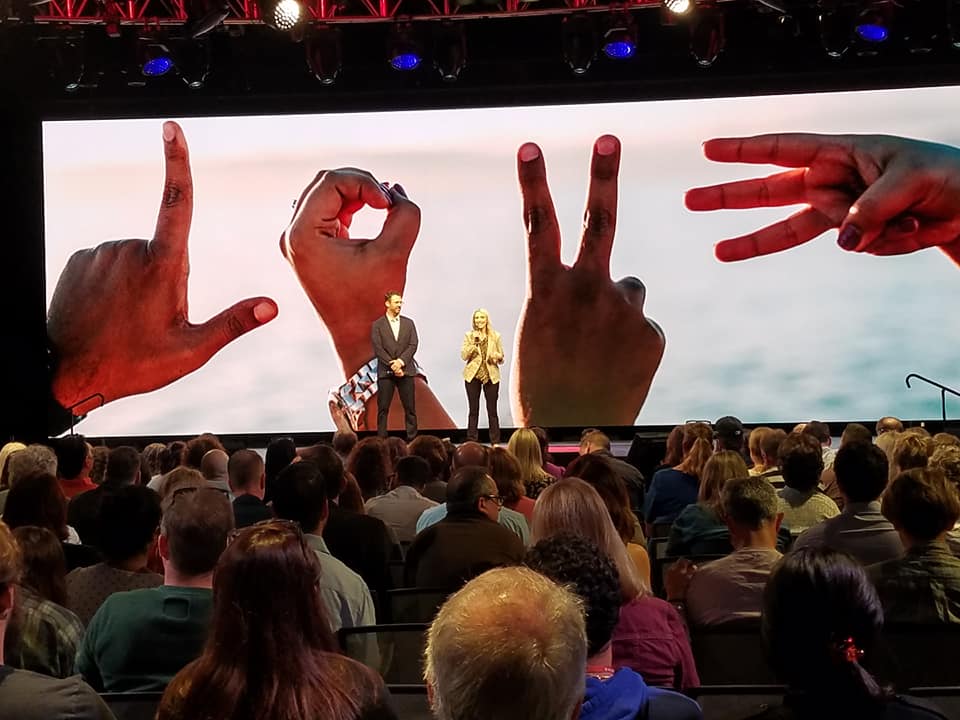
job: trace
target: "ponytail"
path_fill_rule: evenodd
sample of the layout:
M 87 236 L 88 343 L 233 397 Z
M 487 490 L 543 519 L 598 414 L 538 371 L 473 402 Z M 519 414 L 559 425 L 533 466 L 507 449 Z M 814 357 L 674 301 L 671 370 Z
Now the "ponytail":
M 676 468 L 699 479 L 706 464 L 713 453 L 713 431 L 707 423 L 688 423 L 684 428 L 684 438 L 683 442 L 684 458 Z

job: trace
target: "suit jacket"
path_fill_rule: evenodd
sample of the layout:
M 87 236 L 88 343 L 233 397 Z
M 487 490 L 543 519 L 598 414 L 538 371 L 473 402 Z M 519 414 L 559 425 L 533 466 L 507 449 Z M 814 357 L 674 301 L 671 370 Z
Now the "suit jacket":
M 250 494 L 243 494 L 236 497 L 232 503 L 235 521 L 235 527 L 239 529 L 250 526 L 258 522 L 273 518 L 273 511 L 257 497 Z
M 504 355 L 501 340 L 501 335 L 495 331 L 490 331 L 487 335 L 486 362 L 487 371 L 491 382 L 496 383 L 500 382 L 500 365 L 503 361 Z M 464 337 L 461 352 L 461 357 L 467 364 L 462 375 L 466 382 L 472 381 L 479 370 L 481 358 L 481 354 L 473 340 L 473 331 L 468 331 Z
M 414 357 L 418 344 L 418 338 L 414 321 L 401 315 L 398 339 L 394 339 L 393 332 L 385 315 L 381 315 L 372 325 L 371 337 L 374 353 L 378 360 L 378 377 L 388 377 L 393 375 L 389 365 L 391 361 L 398 358 L 404 361 L 403 376 L 415 376 L 419 373 Z

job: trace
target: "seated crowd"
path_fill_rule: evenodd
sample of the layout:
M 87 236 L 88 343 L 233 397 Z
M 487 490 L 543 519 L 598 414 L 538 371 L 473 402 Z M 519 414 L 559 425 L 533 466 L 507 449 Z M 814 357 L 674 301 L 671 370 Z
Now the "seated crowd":
M 960 440 L 883 418 L 873 433 L 861 424 L 846 427 L 836 449 L 828 425 L 812 421 L 789 432 L 763 427 L 748 431 L 729 415 L 714 423 L 690 422 L 671 431 L 664 461 L 650 478 L 612 453 L 609 437 L 594 429 L 582 433 L 579 455 L 565 469 L 553 462 L 543 430 L 522 427 L 503 448 L 420 435 L 410 443 L 338 432 L 331 443 L 299 448 L 288 438 L 273 440 L 264 452 L 226 449 L 213 434 L 167 444 L 93 449 L 80 435 L 32 445 L 7 443 L 0 456 L 0 718 L 112 718 L 99 693 L 160 692 L 159 719 L 396 718 L 389 691 L 376 671 L 381 649 L 372 633 L 348 660 L 337 641 L 338 630 L 377 625 L 391 589 L 410 586 L 449 594 L 429 627 L 423 672 L 433 714 L 440 720 L 489 717 L 546 720 L 702 719 L 694 694 L 701 683 L 691 637 L 702 628 L 745 623 L 762 635 L 767 660 L 787 689 L 783 702 L 758 718 L 944 718 L 937 710 L 883 686 L 866 669 L 885 622 L 899 624 L 960 623 Z

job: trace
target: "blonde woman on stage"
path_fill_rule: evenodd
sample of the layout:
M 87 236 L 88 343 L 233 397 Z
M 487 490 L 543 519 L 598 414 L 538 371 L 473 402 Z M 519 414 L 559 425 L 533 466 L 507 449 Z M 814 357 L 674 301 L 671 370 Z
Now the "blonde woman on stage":
M 481 308 L 475 311 L 472 318 L 472 329 L 465 334 L 460 357 L 467 363 L 463 374 L 469 406 L 467 440 L 478 440 L 479 400 L 481 391 L 485 397 L 489 424 L 490 443 L 499 443 L 500 433 L 497 406 L 500 382 L 500 365 L 505 361 L 500 334 L 492 329 L 487 311 Z

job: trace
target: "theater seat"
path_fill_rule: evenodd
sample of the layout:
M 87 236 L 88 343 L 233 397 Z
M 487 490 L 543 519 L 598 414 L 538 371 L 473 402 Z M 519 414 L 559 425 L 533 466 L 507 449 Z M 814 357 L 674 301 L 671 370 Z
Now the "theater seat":
M 154 720 L 163 694 L 158 692 L 133 692 L 129 693 L 103 693 L 99 695 L 110 709 L 116 720 Z
M 700 704 L 704 720 L 743 720 L 764 711 L 771 706 L 775 706 L 781 703 L 785 688 L 777 685 L 723 685 L 721 686 L 705 686 L 691 689 L 686 693 Z
M 880 640 L 872 655 L 864 658 L 864 665 L 882 680 L 893 684 L 898 690 L 914 687 L 949 687 L 960 686 L 960 665 L 956 661 L 956 653 L 960 643 L 960 624 L 911 624 L 891 623 L 884 627 Z
M 425 685 L 386 685 L 391 697 L 390 704 L 396 713 L 399 720 L 434 720 L 429 703 Z
M 390 623 L 426 623 L 431 622 L 442 604 L 450 594 L 449 590 L 434 588 L 399 588 L 387 592 L 387 617 Z
M 691 645 L 701 683 L 705 685 L 753 685 L 775 683 L 775 676 L 766 664 L 761 640 L 759 620 L 752 619 L 726 623 L 714 626 L 691 628 Z
M 346 655 L 369 666 L 378 672 L 387 684 L 410 685 L 420 685 L 424 684 L 422 659 L 426 641 L 426 633 L 429 626 L 425 623 L 406 623 L 379 625 L 340 629 L 337 634 L 340 645 Z

